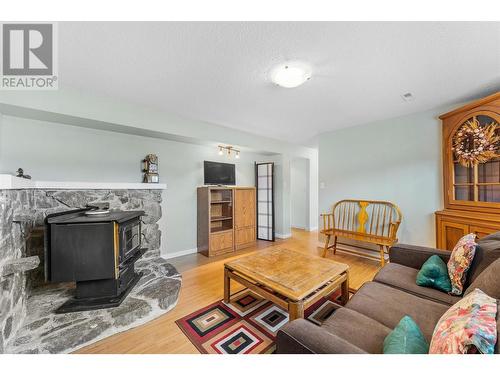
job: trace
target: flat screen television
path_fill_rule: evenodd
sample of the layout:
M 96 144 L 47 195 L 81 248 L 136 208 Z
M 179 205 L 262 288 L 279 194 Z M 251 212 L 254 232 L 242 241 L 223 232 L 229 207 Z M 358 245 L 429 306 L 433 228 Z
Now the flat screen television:
M 204 161 L 204 185 L 236 185 L 235 176 L 235 164 L 222 163 L 218 162 Z

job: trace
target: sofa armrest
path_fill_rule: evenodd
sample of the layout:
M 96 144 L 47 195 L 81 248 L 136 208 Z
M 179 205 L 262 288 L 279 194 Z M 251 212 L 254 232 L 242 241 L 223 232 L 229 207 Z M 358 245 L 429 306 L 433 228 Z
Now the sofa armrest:
M 434 248 L 403 244 L 396 244 L 389 249 L 389 259 L 391 263 L 396 263 L 416 269 L 420 269 L 428 258 L 433 255 L 438 255 L 445 263 L 448 262 L 451 252 Z
M 304 319 L 297 319 L 287 324 L 278 331 L 276 341 L 276 353 L 281 354 L 366 354 L 366 352 L 351 343 Z

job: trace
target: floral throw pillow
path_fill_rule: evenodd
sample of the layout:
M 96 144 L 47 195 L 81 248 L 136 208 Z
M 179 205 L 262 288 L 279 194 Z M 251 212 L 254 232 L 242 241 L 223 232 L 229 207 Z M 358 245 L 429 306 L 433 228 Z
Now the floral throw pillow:
M 497 325 L 496 320 L 497 308 L 497 304 L 495 299 L 487 295 L 479 289 L 476 289 L 448 309 L 438 322 L 433 333 L 429 353 L 434 354 L 459 354 L 474 353 L 493 354 L 497 338 Z
M 459 240 L 455 246 L 450 256 L 450 258 L 447 264 L 448 272 L 452 287 L 451 294 L 460 295 L 462 294 L 467 272 L 470 267 L 474 257 L 477 244 L 475 241 L 476 235 L 471 233 L 466 235 Z

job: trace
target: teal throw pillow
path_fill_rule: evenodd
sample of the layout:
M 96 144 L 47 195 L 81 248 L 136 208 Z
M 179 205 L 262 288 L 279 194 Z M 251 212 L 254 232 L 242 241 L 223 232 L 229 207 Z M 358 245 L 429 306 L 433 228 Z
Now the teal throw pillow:
M 383 348 L 383 354 L 427 354 L 429 350 L 429 345 L 418 326 L 412 318 L 408 316 L 404 316 L 390 334 L 384 339 Z
M 451 292 L 452 288 L 447 266 L 441 258 L 437 255 L 432 255 L 422 266 L 421 270 L 417 273 L 416 284 L 425 287 L 429 287 L 446 292 Z

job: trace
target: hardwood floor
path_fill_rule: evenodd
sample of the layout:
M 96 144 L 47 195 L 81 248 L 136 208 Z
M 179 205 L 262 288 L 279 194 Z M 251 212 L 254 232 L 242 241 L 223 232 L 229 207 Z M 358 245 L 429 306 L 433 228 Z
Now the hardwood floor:
M 175 324 L 176 320 L 198 309 L 223 298 L 223 264 L 226 259 L 233 259 L 270 246 L 279 247 L 320 255 L 323 249 L 317 247 L 317 232 L 309 232 L 293 229 L 291 238 L 274 242 L 259 241 L 256 246 L 239 252 L 237 256 L 223 256 L 210 258 L 197 254 L 172 259 L 171 263 L 182 273 L 183 283 L 178 303 L 174 309 L 158 318 L 139 327 L 117 334 L 81 349 L 75 353 L 169 353 L 173 354 L 190 353 L 198 353 L 197 350 Z M 337 253 L 336 255 L 330 254 L 330 258 L 350 265 L 350 287 L 357 289 L 365 282 L 371 280 L 380 267 L 379 262 L 362 258 Z M 232 286 L 232 292 L 239 291 L 240 287 L 233 281 Z

